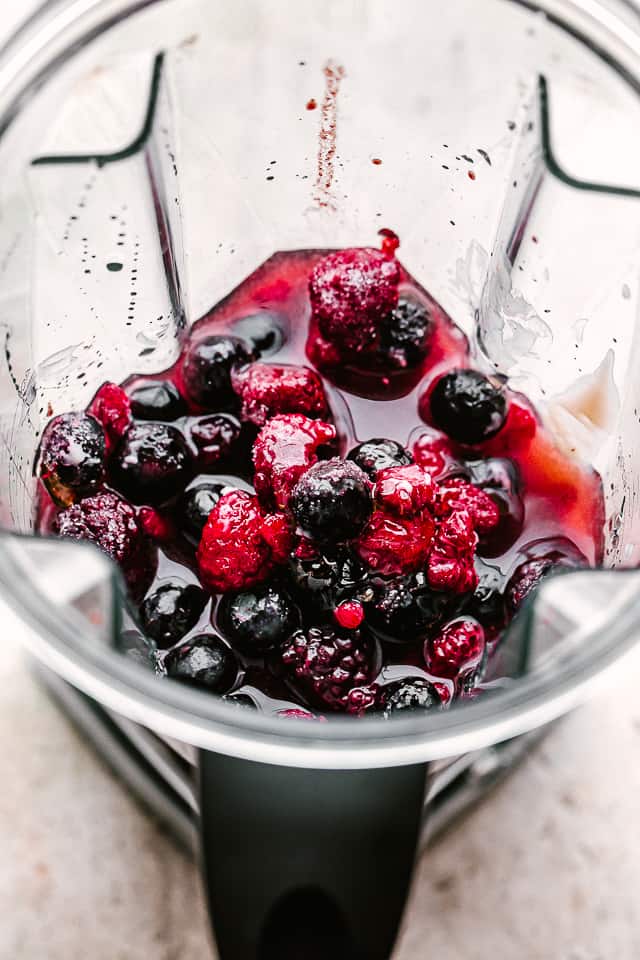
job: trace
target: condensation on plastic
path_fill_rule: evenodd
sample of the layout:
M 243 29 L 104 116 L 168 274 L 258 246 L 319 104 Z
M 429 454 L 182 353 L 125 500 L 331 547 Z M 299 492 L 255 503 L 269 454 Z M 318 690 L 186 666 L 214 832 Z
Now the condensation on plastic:
M 639 494 L 640 407 L 638 305 L 640 99 L 636 90 L 585 46 L 530 10 L 506 1 L 451 0 L 444 9 L 409 0 L 391 7 L 383 0 L 348 2 L 302 0 L 293 19 L 288 6 L 251 0 L 228 4 L 170 0 L 133 16 L 70 58 L 26 104 L 0 140 L 0 329 L 4 347 L 0 368 L 0 519 L 4 529 L 29 534 L 33 513 L 33 458 L 48 416 L 84 405 L 102 381 L 165 368 L 177 355 L 184 330 L 276 250 L 374 244 L 379 227 L 391 227 L 401 235 L 401 260 L 473 339 L 480 362 L 534 397 L 563 442 L 591 459 L 603 476 L 607 510 L 606 566 L 631 566 L 640 561 Z M 506 673 L 513 676 L 573 653 L 577 626 L 609 618 L 629 600 L 629 580 L 601 572 L 559 577 L 510 637 Z M 68 577 L 67 604 L 107 638 L 116 619 L 111 567 L 96 560 L 94 587 Z M 55 596 L 55 569 L 71 569 L 74 546 L 51 543 L 30 551 L 31 537 L 12 539 L 12 563 L 48 596 Z M 332 184 L 318 185 L 318 145 L 328 64 L 335 76 L 343 69 L 337 104 L 336 151 Z

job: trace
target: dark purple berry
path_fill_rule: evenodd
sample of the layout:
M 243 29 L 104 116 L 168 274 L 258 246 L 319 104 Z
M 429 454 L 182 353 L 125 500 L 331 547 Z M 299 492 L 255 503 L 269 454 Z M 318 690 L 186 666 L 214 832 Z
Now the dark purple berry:
M 358 688 L 368 688 L 377 670 L 377 648 L 372 639 L 362 630 L 341 631 L 334 626 L 314 626 L 305 631 L 298 629 L 280 651 L 285 672 L 293 686 L 297 686 L 309 697 L 329 709 L 356 713 L 360 713 L 374 704 L 374 698 L 367 689 L 363 697 L 356 696 Z
M 395 367 L 402 369 L 419 366 L 427 355 L 432 326 L 427 308 L 416 301 L 405 298 L 400 298 L 396 307 L 389 312 L 383 320 L 379 329 L 380 349 L 384 357 Z
M 410 678 L 386 686 L 383 691 L 384 717 L 389 718 L 409 713 L 443 709 L 442 701 L 434 685 L 426 680 L 415 678 Z
M 136 388 L 130 395 L 131 414 L 137 419 L 149 421 L 174 421 L 185 414 L 185 404 L 175 385 L 169 380 L 151 380 Z
M 248 342 L 252 347 L 255 354 L 264 358 L 277 352 L 281 347 L 284 341 L 284 320 L 268 312 L 261 312 L 246 316 L 234 321 L 231 328 L 234 335 Z
M 506 552 L 518 538 L 522 530 L 525 515 L 524 502 L 521 495 L 521 483 L 518 468 L 514 462 L 505 458 L 488 458 L 490 459 L 467 462 L 466 467 L 471 484 L 489 495 L 498 508 L 500 516 L 498 524 L 488 532 L 481 534 L 480 538 L 479 553 L 486 557 L 498 556 Z
M 61 506 L 68 506 L 80 498 L 96 491 L 104 479 L 106 447 L 103 429 L 95 418 L 86 414 L 70 413 L 57 416 L 47 424 L 41 440 L 38 457 L 38 470 L 40 478 L 54 501 Z
M 444 592 L 433 591 L 429 586 L 423 573 L 374 582 L 372 600 L 367 604 L 366 621 L 372 631 L 383 640 L 395 643 L 411 644 L 420 639 L 428 629 L 440 623 L 446 618 L 450 604 L 449 599 Z
M 517 611 L 541 580 L 555 570 L 570 570 L 588 566 L 587 559 L 573 543 L 564 537 L 553 539 L 542 539 L 529 543 L 522 549 L 523 561 L 515 569 L 508 582 L 505 594 L 509 611 L 513 614 Z
M 348 459 L 354 461 L 367 475 L 371 480 L 375 480 L 377 473 L 388 468 L 413 464 L 413 457 L 410 452 L 397 442 L 389 439 L 378 438 L 365 441 L 350 451 Z
M 363 563 L 347 549 L 341 549 L 331 554 L 319 554 L 310 558 L 292 557 L 290 565 L 290 575 L 297 592 L 299 592 L 301 604 L 311 606 L 321 614 L 332 613 L 340 603 L 358 595 L 367 588 L 368 572 Z
M 187 540 L 197 546 L 200 541 L 203 529 L 211 512 L 223 494 L 231 488 L 222 483 L 202 481 L 186 490 L 180 499 L 178 507 L 182 531 Z
M 201 588 L 193 584 L 187 585 L 175 582 L 164 582 L 145 598 L 140 610 L 141 622 L 145 632 L 164 650 L 178 641 L 196 625 L 207 603 L 208 597 Z
M 291 508 L 300 530 L 306 535 L 321 542 L 343 542 L 354 538 L 361 531 L 372 512 L 372 500 L 370 484 L 364 473 L 354 462 L 333 458 L 327 461 L 320 461 L 304 473 L 294 488 L 290 503 Z
M 128 428 L 116 452 L 112 466 L 113 483 L 135 503 L 157 505 L 164 503 L 179 493 L 189 479 L 192 472 L 192 458 L 182 433 L 175 427 L 161 423 L 139 422 Z
M 190 421 L 188 426 L 190 439 L 197 451 L 198 461 L 203 467 L 208 469 L 230 456 L 241 432 L 241 425 L 236 418 L 228 414 L 221 413 L 201 417 Z
M 290 596 L 279 586 L 267 584 L 240 593 L 224 595 L 221 601 L 217 616 L 219 627 L 234 648 L 248 656 L 258 656 L 286 641 L 299 624 L 299 613 Z
M 169 677 L 199 688 L 221 695 L 228 693 L 236 681 L 238 670 L 237 661 L 231 649 L 215 634 L 197 634 L 184 643 L 171 649 L 163 662 Z
M 461 612 L 469 615 L 479 622 L 485 630 L 485 634 L 488 640 L 494 640 L 506 625 L 507 615 L 504 592 L 505 586 L 505 578 L 498 567 L 491 566 L 476 557 L 475 567 L 478 578 L 478 583 L 474 593 L 463 598 Z
M 445 374 L 439 378 L 430 394 L 430 406 L 432 422 L 455 441 L 464 444 L 478 444 L 497 433 L 506 421 L 507 403 L 503 389 L 478 371 L 466 369 L 458 369 Z
M 182 385 L 185 394 L 191 402 L 200 407 L 217 410 L 232 409 L 237 403 L 237 398 L 232 387 L 231 376 L 233 370 L 249 363 L 255 358 L 250 344 L 241 338 L 219 335 L 212 335 L 190 343 L 185 350 L 181 368 Z

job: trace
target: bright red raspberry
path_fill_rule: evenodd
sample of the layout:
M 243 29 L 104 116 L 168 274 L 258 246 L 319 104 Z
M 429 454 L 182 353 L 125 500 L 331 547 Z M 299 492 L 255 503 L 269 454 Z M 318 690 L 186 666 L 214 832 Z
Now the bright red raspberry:
M 345 600 L 337 606 L 334 612 L 335 618 L 339 625 L 348 630 L 356 629 L 362 624 L 364 617 L 364 609 L 361 603 L 355 600 Z
M 204 528 L 197 552 L 197 559 L 200 579 L 204 587 L 212 592 L 224 592 L 244 589 L 263 581 L 271 575 L 275 566 L 286 559 L 284 530 L 280 518 L 274 519 L 263 511 L 256 497 L 240 490 L 232 490 L 222 496 L 211 512 Z M 292 543 L 290 531 L 287 542 Z
M 304 366 L 268 364 L 256 362 L 232 374 L 233 388 L 242 400 L 242 418 L 262 427 L 268 420 L 277 415 L 298 413 L 313 418 L 327 417 L 328 409 L 327 401 L 321 379 L 315 371 Z
M 377 505 L 388 512 L 402 516 L 416 517 L 422 515 L 425 510 L 433 504 L 436 491 L 435 485 L 429 473 L 416 464 L 411 464 L 406 466 L 390 467 L 379 472 L 376 478 L 374 493 L 374 498 Z
M 373 514 L 355 544 L 356 551 L 364 562 L 376 572 L 384 576 L 396 574 L 416 572 L 425 567 L 431 546 L 435 525 L 433 520 L 427 513 L 420 519 L 397 518 L 378 509 Z
M 309 289 L 313 317 L 322 335 L 331 342 L 345 349 L 359 351 L 369 347 L 377 335 L 380 322 L 398 303 L 399 266 L 395 259 L 371 248 L 352 248 L 331 253 L 317 263 L 310 276 Z
M 424 655 L 427 669 L 432 675 L 459 681 L 474 674 L 483 661 L 486 646 L 484 630 L 478 622 L 470 617 L 461 617 L 446 624 L 437 634 L 426 641 L 424 647 Z
M 464 509 L 457 509 L 438 523 L 427 565 L 427 576 L 429 584 L 433 589 L 460 594 L 475 590 L 478 580 L 474 565 L 475 550 L 478 540 L 470 514 Z
M 287 508 L 292 490 L 303 473 L 318 460 L 317 452 L 319 447 L 330 444 L 336 437 L 335 427 L 322 421 L 310 419 L 302 414 L 290 414 L 273 417 L 261 430 L 254 444 L 253 455 L 255 469 L 254 484 L 257 494 L 263 502 L 283 510 Z
M 143 506 L 138 509 L 138 522 L 146 534 L 157 541 L 166 542 L 172 540 L 176 535 L 175 525 L 167 517 L 160 514 L 152 507 L 147 506 Z
M 456 460 L 450 440 L 445 435 L 433 430 L 429 429 L 422 432 L 414 444 L 412 450 L 415 462 L 436 479 L 443 473 L 446 467 L 456 462 Z
M 479 534 L 487 533 L 496 527 L 500 520 L 499 508 L 492 498 L 485 492 L 462 478 L 453 478 L 441 483 L 438 488 L 436 514 L 447 515 L 459 508 L 465 509 L 471 517 L 474 528 Z
M 121 387 L 112 382 L 105 382 L 97 391 L 87 410 L 102 425 L 105 435 L 107 453 L 108 455 L 119 441 L 129 425 L 131 418 L 131 409 L 129 397 Z

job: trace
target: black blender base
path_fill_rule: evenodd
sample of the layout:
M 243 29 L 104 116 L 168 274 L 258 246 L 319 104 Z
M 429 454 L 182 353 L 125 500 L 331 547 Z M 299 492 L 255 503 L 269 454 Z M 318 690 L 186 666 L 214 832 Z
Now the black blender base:
M 37 665 L 34 669 L 38 680 L 111 769 L 129 788 L 144 807 L 167 829 L 186 852 L 194 856 L 197 849 L 195 774 L 193 766 L 154 734 L 130 722 L 115 717 L 97 703 L 44 667 Z M 480 751 L 451 759 L 433 762 L 427 778 L 428 788 L 426 805 L 428 809 L 423 836 L 423 845 L 430 845 L 454 823 L 475 807 L 517 766 L 550 729 L 545 727 Z

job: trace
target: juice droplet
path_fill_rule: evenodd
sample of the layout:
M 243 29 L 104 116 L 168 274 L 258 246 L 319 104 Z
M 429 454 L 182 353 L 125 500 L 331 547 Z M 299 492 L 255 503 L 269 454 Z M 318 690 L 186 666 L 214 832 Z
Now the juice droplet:
M 393 256 L 400 245 L 400 240 L 397 234 L 389 228 L 382 228 L 378 231 L 378 235 L 382 237 L 381 246 L 382 252 L 388 256 Z
M 380 165 L 382 164 L 382 160 L 379 158 L 372 158 L 371 162 L 375 165 Z
M 312 111 L 310 110 L 315 110 L 317 106 L 317 102 L 314 98 L 310 98 L 307 102 L 306 107 L 307 110 Z
M 474 171 L 473 170 L 469 170 L 467 174 L 469 179 L 473 181 L 475 181 L 476 177 L 476 175 Z

